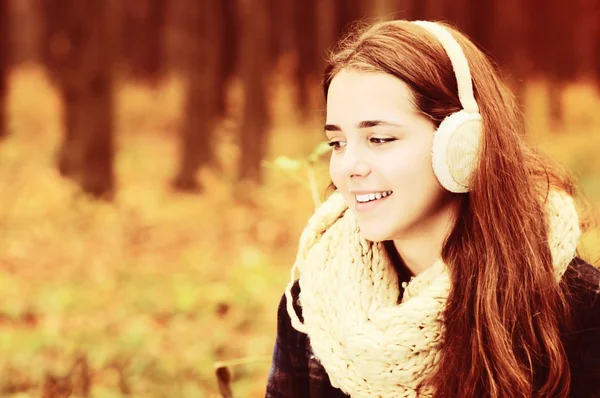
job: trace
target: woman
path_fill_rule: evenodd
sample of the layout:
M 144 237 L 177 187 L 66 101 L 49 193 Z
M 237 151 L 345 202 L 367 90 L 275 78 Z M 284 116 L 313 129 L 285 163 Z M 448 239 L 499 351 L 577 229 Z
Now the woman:
M 325 72 L 324 90 L 327 103 L 326 133 L 332 147 L 330 174 L 337 191 L 314 213 L 302 235 L 291 281 L 279 306 L 277 336 L 266 397 L 600 397 L 600 271 L 575 255 L 581 226 L 574 204 L 575 187 L 570 179 L 526 145 L 522 115 L 514 98 L 484 54 L 462 34 L 445 25 L 428 22 L 393 21 L 378 23 L 341 42 Z

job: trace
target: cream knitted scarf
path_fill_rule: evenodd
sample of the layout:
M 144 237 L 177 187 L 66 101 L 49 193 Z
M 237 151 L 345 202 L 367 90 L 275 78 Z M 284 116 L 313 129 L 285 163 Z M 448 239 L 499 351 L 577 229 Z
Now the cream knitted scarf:
M 292 271 L 292 279 L 286 290 L 288 312 L 294 328 L 308 335 L 313 353 L 325 368 L 332 384 L 352 397 L 403 397 L 432 396 L 432 391 L 417 391 L 417 387 L 439 359 L 438 347 L 443 337 L 442 315 L 451 284 L 447 268 L 441 259 L 429 268 L 416 276 L 407 286 L 400 304 L 398 304 L 399 290 L 397 274 L 386 253 L 383 244 L 362 239 L 355 216 L 347 208 L 341 195 L 336 192 L 316 210 L 301 236 L 297 258 Z M 546 205 L 550 245 L 556 278 L 560 279 L 575 255 L 580 233 L 578 217 L 572 198 L 564 192 L 550 191 Z M 296 278 L 296 270 L 300 271 L 299 281 L 301 292 L 299 297 L 304 323 L 300 321 L 292 306 L 291 287 Z

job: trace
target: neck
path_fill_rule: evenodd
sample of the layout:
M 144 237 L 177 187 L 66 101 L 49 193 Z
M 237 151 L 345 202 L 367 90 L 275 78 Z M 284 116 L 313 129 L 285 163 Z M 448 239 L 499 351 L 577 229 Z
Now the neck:
M 431 266 L 440 258 L 444 242 L 451 231 L 456 219 L 459 207 L 457 203 L 451 203 L 433 216 L 420 222 L 418 228 L 414 228 L 411 232 L 400 238 L 393 240 L 395 248 L 406 266 L 414 275 L 417 275 Z

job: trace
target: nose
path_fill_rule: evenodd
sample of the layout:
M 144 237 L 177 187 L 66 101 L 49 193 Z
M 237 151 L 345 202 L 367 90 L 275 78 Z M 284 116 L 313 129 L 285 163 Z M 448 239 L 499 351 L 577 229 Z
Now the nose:
M 347 176 L 352 177 L 357 177 L 366 176 L 370 173 L 371 169 L 365 155 L 361 149 L 358 145 L 347 145 L 342 155 L 343 156 L 341 164 L 344 171 Z

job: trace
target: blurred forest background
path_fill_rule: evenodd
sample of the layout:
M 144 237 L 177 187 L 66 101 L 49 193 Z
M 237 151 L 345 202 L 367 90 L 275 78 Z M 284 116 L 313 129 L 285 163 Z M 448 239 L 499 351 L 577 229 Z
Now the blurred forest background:
M 263 396 L 275 334 L 276 309 L 293 262 L 299 233 L 327 185 L 327 156 L 313 150 L 321 142 L 324 104 L 319 81 L 327 51 L 354 22 L 396 18 L 444 20 L 459 27 L 495 59 L 523 106 L 528 122 L 528 139 L 573 172 L 590 204 L 586 211 L 592 220 L 598 217 L 600 206 L 600 3 L 596 0 L 196 0 L 0 0 L 0 397 L 214 397 L 232 395 L 214 376 L 219 360 L 230 372 L 218 371 L 223 380 L 230 377 L 234 397 Z M 586 260 L 598 264 L 600 237 L 596 225 L 584 236 L 580 251 Z

